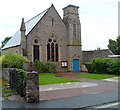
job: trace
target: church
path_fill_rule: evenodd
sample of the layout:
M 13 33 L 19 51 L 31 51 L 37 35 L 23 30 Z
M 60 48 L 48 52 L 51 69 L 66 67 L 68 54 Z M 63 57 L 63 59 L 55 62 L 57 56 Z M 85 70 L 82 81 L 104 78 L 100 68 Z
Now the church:
M 50 7 L 26 22 L 25 22 L 23 17 L 22 20 L 20 28 L 2 49 L 3 53 L 5 53 L 9 51 L 12 51 L 20 54 L 27 57 L 31 62 L 35 62 L 35 60 L 39 60 L 43 62 L 52 62 L 56 63 L 59 69 L 59 71 L 80 71 L 81 69 L 82 57 L 82 53 L 81 34 L 81 25 L 79 16 L 78 11 L 79 7 L 78 6 L 70 5 L 66 6 L 63 10 L 63 20 L 55 8 L 53 4 Z

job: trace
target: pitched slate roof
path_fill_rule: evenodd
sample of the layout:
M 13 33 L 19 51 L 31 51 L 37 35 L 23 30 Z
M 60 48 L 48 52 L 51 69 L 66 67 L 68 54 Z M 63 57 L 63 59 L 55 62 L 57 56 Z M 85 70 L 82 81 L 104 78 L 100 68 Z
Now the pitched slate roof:
M 49 8 L 45 10 L 41 13 L 29 20 L 25 23 L 26 28 L 26 32 L 25 35 L 28 35 L 29 33 L 39 21 L 40 19 L 41 21 L 41 19 L 45 14 L 48 10 Z M 6 44 L 2 49 L 2 50 L 12 47 L 20 45 L 21 37 L 20 33 L 21 35 L 20 28 L 14 35 Z

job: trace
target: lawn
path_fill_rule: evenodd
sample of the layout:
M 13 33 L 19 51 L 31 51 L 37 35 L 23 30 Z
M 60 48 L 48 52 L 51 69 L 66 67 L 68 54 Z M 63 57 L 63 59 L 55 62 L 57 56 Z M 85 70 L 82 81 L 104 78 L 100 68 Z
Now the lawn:
M 78 80 L 74 80 L 60 77 L 56 77 L 54 73 L 41 73 L 43 74 L 39 74 L 39 84 L 42 85 L 56 84 L 61 83 L 74 82 L 81 82 Z
M 76 75 L 76 77 L 87 78 L 91 79 L 95 79 L 99 80 L 104 79 L 115 77 L 118 77 L 120 75 L 116 75 L 106 74 L 95 74 L 91 73 L 93 74 L 84 74 Z

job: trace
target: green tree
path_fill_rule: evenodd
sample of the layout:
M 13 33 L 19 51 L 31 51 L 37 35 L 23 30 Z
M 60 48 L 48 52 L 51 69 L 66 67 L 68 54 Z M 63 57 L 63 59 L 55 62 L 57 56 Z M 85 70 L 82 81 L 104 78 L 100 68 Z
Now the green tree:
M 120 55 L 120 36 L 118 36 L 116 40 L 109 39 L 109 41 L 108 48 L 116 55 Z
M 4 47 L 4 45 L 12 38 L 10 37 L 6 37 L 2 42 L 2 46 L 0 47 Z

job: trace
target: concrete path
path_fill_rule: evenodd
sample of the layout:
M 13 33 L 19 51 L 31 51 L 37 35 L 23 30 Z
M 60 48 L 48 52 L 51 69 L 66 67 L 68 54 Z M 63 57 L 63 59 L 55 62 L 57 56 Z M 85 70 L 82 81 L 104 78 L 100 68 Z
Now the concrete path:
M 102 80 L 107 81 L 118 82 L 120 79 L 120 77 L 113 77 L 115 78 L 104 79 Z
M 44 85 L 40 86 L 40 91 L 50 91 L 57 90 L 70 89 L 79 88 L 92 87 L 99 85 L 95 83 L 81 82 L 70 82 L 68 83 L 62 83 L 58 84 Z

